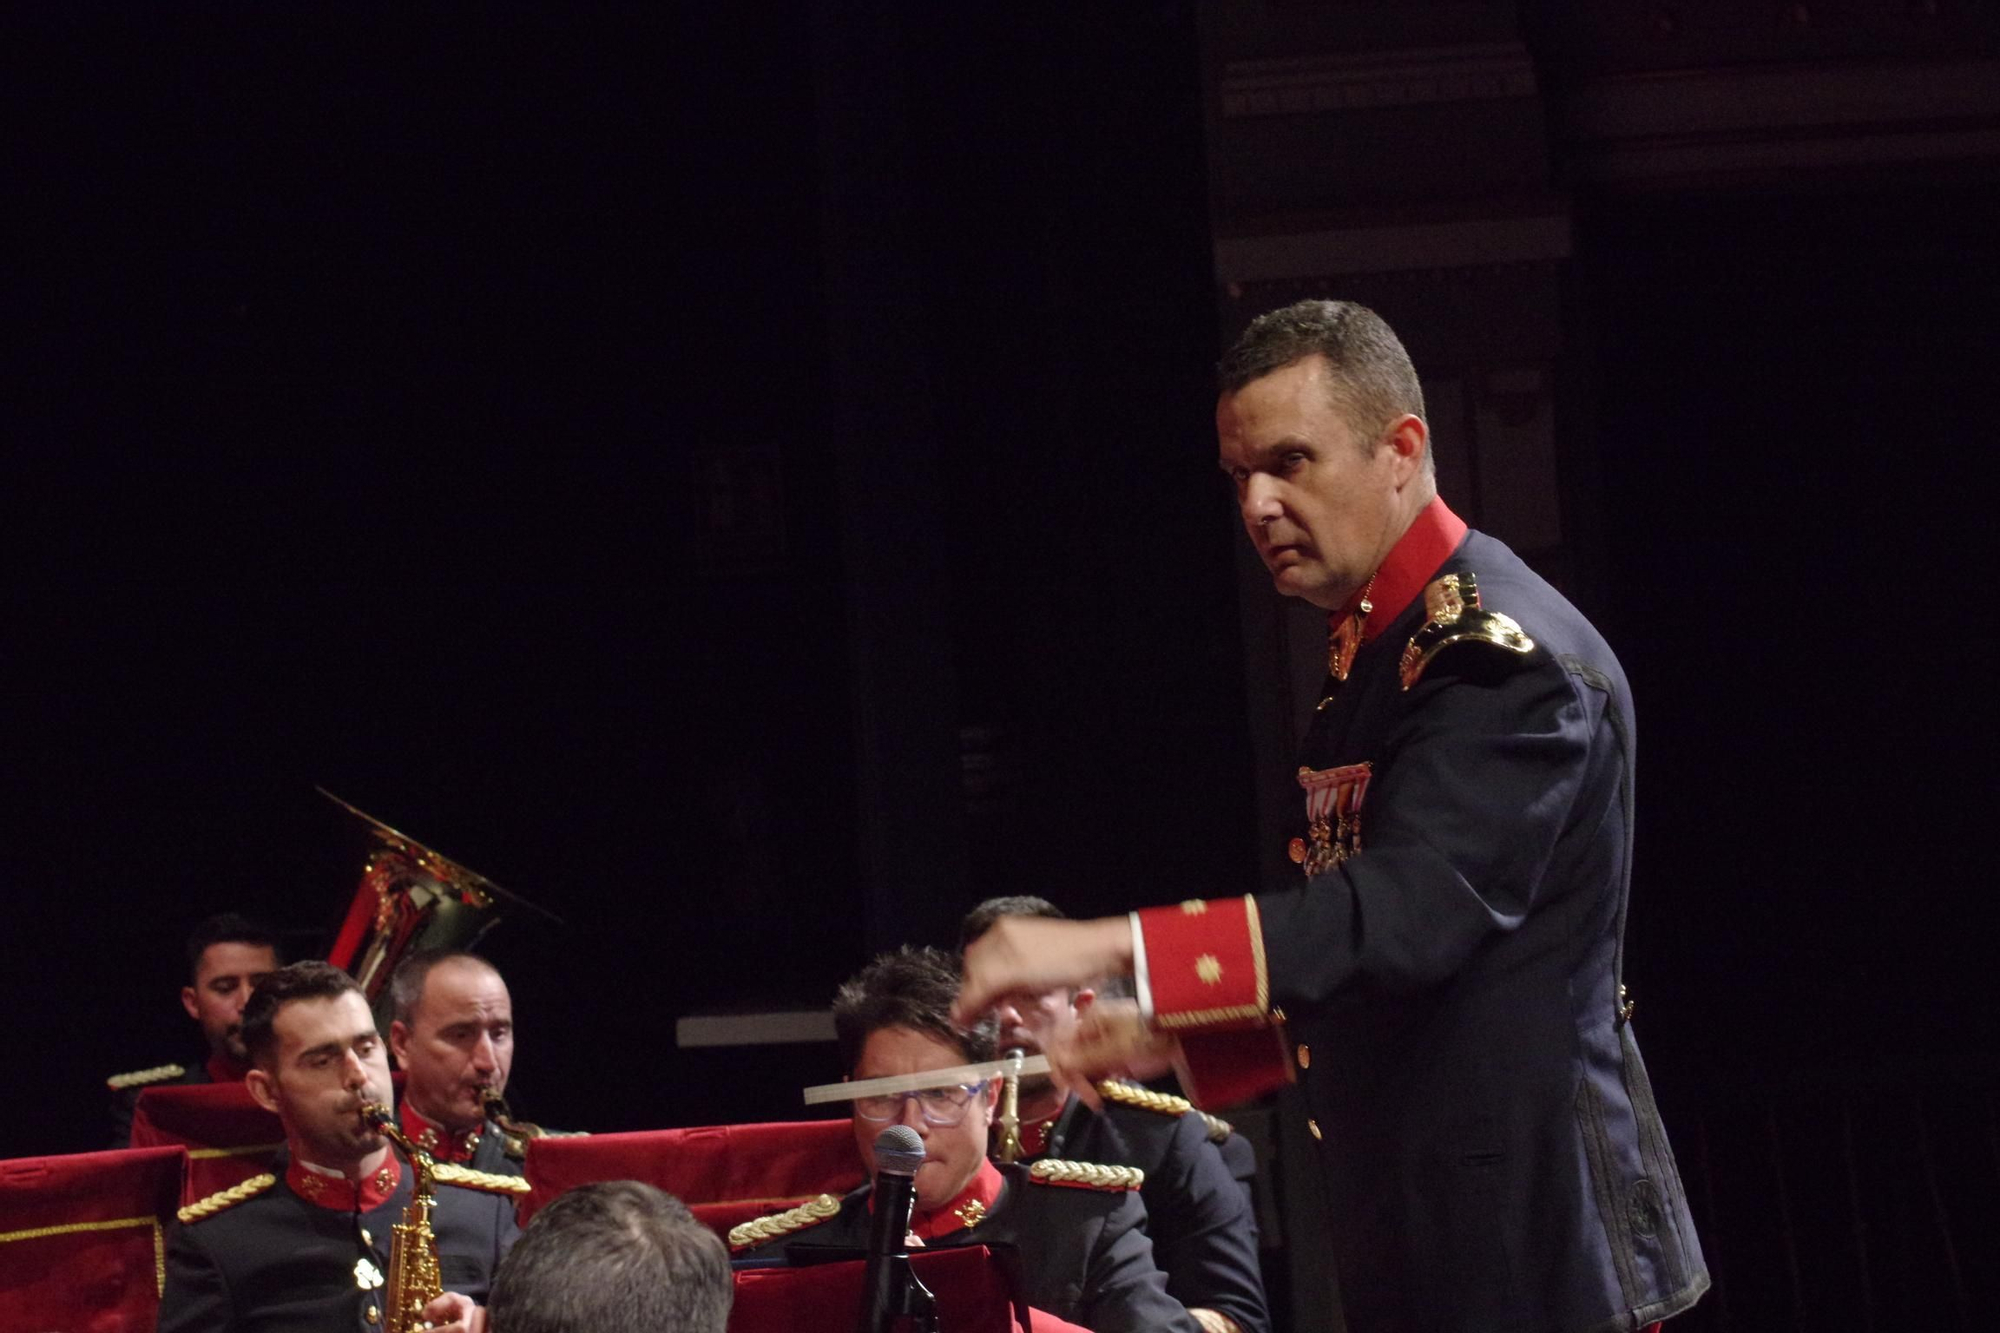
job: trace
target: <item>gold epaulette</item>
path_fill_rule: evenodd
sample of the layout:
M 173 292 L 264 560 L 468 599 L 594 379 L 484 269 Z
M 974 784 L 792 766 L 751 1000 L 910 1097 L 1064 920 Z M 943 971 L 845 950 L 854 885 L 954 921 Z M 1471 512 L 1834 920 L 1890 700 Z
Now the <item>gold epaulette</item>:
M 1229 1122 L 1196 1108 L 1186 1099 L 1115 1080 L 1104 1080 L 1097 1084 L 1097 1090 L 1108 1101 L 1171 1116 L 1182 1116 L 1192 1112 L 1200 1117 L 1205 1126 L 1208 1139 L 1219 1145 L 1233 1134 L 1233 1127 Z
M 727 1239 L 731 1250 L 739 1250 L 814 1226 L 838 1215 L 842 1202 L 830 1194 L 823 1194 L 785 1211 L 741 1223 L 730 1230 Z
M 168 1064 L 147 1069 L 114 1075 L 107 1079 L 107 1086 L 114 1091 L 146 1086 L 160 1081 L 182 1077 L 186 1072 L 183 1066 L 176 1064 Z
M 276 1176 L 265 1172 L 183 1207 L 178 1210 L 177 1217 L 182 1224 L 188 1224 L 213 1216 L 261 1193 L 275 1184 Z
M 523 1178 L 485 1172 L 450 1163 L 436 1163 L 433 1168 L 433 1179 L 440 1183 L 498 1193 L 524 1194 L 530 1191 L 531 1185 Z
M 1086 1188 L 1110 1192 L 1136 1191 L 1144 1182 L 1144 1171 L 1129 1166 L 1043 1159 L 1030 1164 L 1030 1178 L 1037 1183 Z
M 1464 570 L 1433 581 L 1424 590 L 1426 621 L 1411 638 L 1400 659 L 1401 687 L 1407 691 L 1419 681 L 1430 663 L 1446 648 L 1461 642 L 1485 643 L 1523 656 L 1534 651 L 1535 644 L 1512 618 L 1482 607 L 1474 573 Z

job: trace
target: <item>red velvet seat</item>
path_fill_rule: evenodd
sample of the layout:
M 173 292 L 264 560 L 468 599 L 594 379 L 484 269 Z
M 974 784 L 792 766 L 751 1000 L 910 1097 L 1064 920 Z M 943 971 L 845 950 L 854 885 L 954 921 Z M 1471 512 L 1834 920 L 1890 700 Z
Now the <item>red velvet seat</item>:
M 730 1333 L 852 1333 L 861 1296 L 865 1261 L 854 1261 L 797 1269 L 775 1268 L 742 1270 L 736 1274 L 735 1299 L 729 1324 Z M 1013 1333 L 1021 1327 L 1013 1316 L 1010 1284 L 991 1253 L 983 1247 L 913 1254 L 913 1271 L 937 1299 L 939 1327 L 967 1333 Z M 1067 1327 L 1038 1315 L 1033 1321 L 1036 1332 Z
M 177 1145 L 0 1161 L 0 1323 L 10 1330 L 87 1330 L 91 1333 L 150 1333 L 155 1326 L 164 1274 L 164 1229 L 180 1205 L 188 1157 Z
M 184 1203 L 195 1201 L 269 1170 L 285 1140 L 278 1116 L 256 1105 L 243 1083 L 218 1084 L 150 1087 L 141 1092 L 134 1110 L 131 1141 L 133 1147 L 174 1146 L 186 1148 L 189 1162 Z
M 522 1208 L 523 1223 L 560 1193 L 578 1184 L 628 1178 L 652 1184 L 686 1201 L 706 1223 L 725 1233 L 730 1226 L 826 1192 L 839 1196 L 861 1184 L 863 1177 L 849 1119 L 673 1129 L 531 1140 L 524 1170 L 532 1188 Z

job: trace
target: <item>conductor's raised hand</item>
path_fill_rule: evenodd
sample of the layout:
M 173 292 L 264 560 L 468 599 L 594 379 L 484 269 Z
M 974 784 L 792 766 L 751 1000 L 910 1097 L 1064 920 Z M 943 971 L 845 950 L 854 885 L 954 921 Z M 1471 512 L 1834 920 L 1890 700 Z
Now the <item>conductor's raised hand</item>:
M 1024 916 L 1003 916 L 965 950 L 961 988 L 953 1018 L 962 1023 L 976 1022 L 1000 1002 L 1011 997 L 1031 997 L 1062 987 L 1081 988 L 1107 977 L 1127 976 L 1132 968 L 1132 931 L 1127 917 L 1113 917 L 1084 921 L 1066 921 Z

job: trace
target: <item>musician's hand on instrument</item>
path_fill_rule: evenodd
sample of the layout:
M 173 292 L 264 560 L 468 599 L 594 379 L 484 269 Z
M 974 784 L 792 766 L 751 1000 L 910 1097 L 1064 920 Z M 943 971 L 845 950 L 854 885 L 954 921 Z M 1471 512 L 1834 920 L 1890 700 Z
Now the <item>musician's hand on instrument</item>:
M 1066 1035 L 1045 1048 L 1054 1081 L 1077 1094 L 1094 1109 L 1102 1110 L 1102 1101 L 1094 1084 L 1105 1077 L 1125 1077 L 1144 1081 L 1171 1071 L 1178 1044 L 1173 1037 L 1148 1027 L 1135 1000 L 1098 998 L 1080 1003 L 1075 1024 Z
M 1129 975 L 1132 967 L 1132 932 L 1128 918 L 1112 917 L 1086 921 L 1066 921 L 1020 916 L 1001 917 L 965 950 L 961 992 L 952 1014 L 960 1023 L 974 1023 L 999 1002 L 1013 996 L 1031 997 L 1058 988 L 1080 988 L 1108 977 Z
M 424 1318 L 430 1322 L 432 1333 L 487 1333 L 487 1319 L 485 1310 L 463 1294 L 446 1292 L 428 1303 L 424 1309 Z

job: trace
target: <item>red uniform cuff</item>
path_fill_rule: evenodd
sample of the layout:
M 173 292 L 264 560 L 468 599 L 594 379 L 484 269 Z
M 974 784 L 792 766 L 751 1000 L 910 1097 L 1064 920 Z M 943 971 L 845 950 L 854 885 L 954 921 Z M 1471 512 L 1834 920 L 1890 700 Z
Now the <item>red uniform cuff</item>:
M 1246 1102 L 1295 1080 L 1296 1075 L 1289 1051 L 1289 1040 L 1282 1025 L 1251 1031 L 1188 1032 L 1180 1035 L 1176 1072 L 1183 1091 L 1189 1100 L 1203 1109 L 1221 1108 Z
M 1254 898 L 1210 900 L 1191 899 L 1173 907 L 1144 909 L 1135 914 L 1141 935 L 1155 1027 L 1178 1033 L 1193 1029 L 1261 1027 L 1271 1022 L 1268 981 L 1261 930 Z

